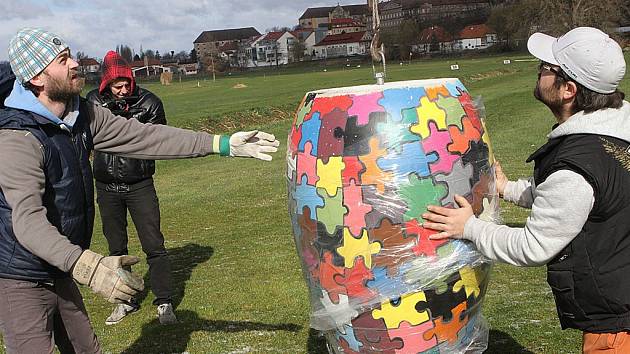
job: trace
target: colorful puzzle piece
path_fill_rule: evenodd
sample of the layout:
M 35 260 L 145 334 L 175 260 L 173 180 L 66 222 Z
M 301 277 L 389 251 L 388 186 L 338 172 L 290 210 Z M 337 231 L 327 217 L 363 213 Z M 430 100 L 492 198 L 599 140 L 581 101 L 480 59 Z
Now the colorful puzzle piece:
M 386 149 L 380 149 L 378 139 L 374 138 L 369 140 L 370 154 L 358 157 L 365 167 L 365 171 L 362 175 L 362 185 L 375 185 L 380 193 L 384 193 L 386 184 L 392 179 L 393 173 L 381 170 L 377 163 L 377 159 L 378 159 L 385 155 Z
M 434 328 L 433 322 L 429 321 L 419 324 L 421 325 L 412 326 L 408 321 L 401 321 L 399 328 L 389 330 L 390 337 L 395 338 L 399 338 L 403 341 L 404 345 L 401 349 L 396 349 L 396 354 L 417 354 L 425 351 L 437 346 L 437 340 L 434 336 L 426 340 L 424 339 L 423 334 L 427 331 Z
M 408 204 L 408 210 L 406 211 L 404 216 L 406 221 L 419 218 L 421 214 L 426 212 L 428 205 L 439 205 L 441 199 L 447 195 L 447 188 L 442 184 L 434 184 L 433 179 L 429 177 L 427 178 L 421 178 L 416 175 L 411 175 L 409 178 L 409 183 L 400 187 L 399 194 Z
M 354 238 L 347 228 L 344 231 L 343 246 L 337 249 L 337 252 L 344 257 L 344 266 L 347 268 L 352 268 L 355 263 L 355 259 L 360 256 L 363 257 L 365 264 L 368 268 L 372 268 L 372 255 L 381 251 L 381 245 L 377 242 L 370 242 L 367 231 L 364 230 L 360 238 Z
M 451 321 L 444 321 L 443 318 L 439 318 L 434 321 L 435 328 L 427 330 L 423 336 L 425 340 L 430 340 L 432 336 L 436 336 L 438 342 L 442 342 L 446 341 L 452 344 L 458 342 L 458 333 L 466 324 L 468 320 L 466 315 L 462 320 L 461 315 L 466 309 L 466 302 L 463 302 L 455 307 L 452 311 L 452 317 Z
M 453 287 L 454 292 L 460 291 L 462 287 L 465 289 L 466 297 L 473 295 L 478 298 L 480 294 L 480 290 L 479 285 L 484 281 L 485 277 L 484 272 L 481 272 L 479 268 L 474 268 L 474 269 L 469 266 L 465 266 L 458 271 L 462 279 L 455 283 Z
M 377 191 L 377 187 L 372 185 L 362 185 L 363 194 L 363 198 L 365 202 L 373 206 L 373 210 L 366 215 L 366 224 L 368 228 L 373 228 L 378 226 L 385 217 L 391 220 L 393 224 L 399 224 L 403 223 L 403 215 L 407 209 L 407 203 L 401 199 L 399 193 L 393 193 L 379 194 Z
M 332 233 L 337 227 L 342 227 L 343 225 L 344 214 L 347 212 L 347 208 L 343 204 L 343 193 L 341 192 L 341 188 L 337 188 L 337 192 L 332 196 L 328 195 L 325 189 L 318 188 L 318 192 L 323 198 L 323 206 L 317 206 L 317 218 L 324 226 L 328 233 Z
M 342 157 L 344 154 L 344 131 L 347 119 L 347 113 L 336 108 L 321 118 L 321 126 L 319 134 L 319 146 L 317 152 L 317 157 L 322 160 L 327 162 L 330 156 Z
M 344 133 L 344 156 L 358 156 L 370 154 L 370 148 L 369 141 L 375 134 L 377 130 L 377 126 L 388 120 L 386 113 L 376 112 L 371 114 L 367 123 L 368 124 L 360 125 L 357 120 L 357 116 L 350 116 L 347 120 Z
M 437 255 L 436 253 L 436 249 L 443 244 L 448 242 L 448 239 L 435 240 L 429 239 L 429 236 L 438 232 L 431 229 L 427 229 L 422 226 L 418 223 L 417 219 L 413 219 L 405 223 L 405 227 L 404 229 L 407 235 L 416 235 L 416 243 L 412 250 L 415 255 L 419 256 L 423 255 L 432 257 Z
M 366 286 L 367 281 L 374 278 L 370 269 L 366 267 L 363 259 L 360 258 L 356 260 L 354 267 L 350 268 L 344 268 L 343 275 L 337 274 L 334 277 L 335 281 L 346 289 L 345 293 L 352 299 L 359 299 L 363 302 L 367 302 L 374 298 L 377 294 Z
M 438 129 L 443 130 L 447 130 L 446 116 L 446 112 L 438 107 L 436 103 L 429 101 L 428 97 L 423 97 L 420 102 L 420 106 L 417 109 L 418 123 L 412 126 L 410 129 L 413 133 L 420 135 L 424 139 L 428 137 L 430 133 L 428 126 L 430 120 L 434 122 Z
M 450 173 L 453 167 L 453 163 L 459 159 L 459 155 L 451 154 L 448 150 L 448 145 L 452 143 L 450 134 L 446 131 L 439 131 L 433 122 L 429 122 L 431 135 L 422 141 L 423 150 L 428 153 L 435 152 L 439 156 L 437 160 L 429 165 L 431 174 L 446 173 Z
M 371 316 L 375 319 L 383 318 L 388 329 L 397 329 L 402 321 L 406 321 L 412 325 L 418 325 L 429 320 L 429 314 L 425 311 L 418 312 L 416 309 L 417 303 L 426 302 L 426 298 L 424 292 L 420 291 L 419 292 L 404 294 L 398 299 L 383 302 L 380 309 L 374 309 Z
M 342 183 L 344 187 L 350 185 L 351 181 L 354 181 L 356 185 L 361 185 L 361 174 L 365 171 L 365 167 L 362 163 L 357 156 L 344 156 L 342 160 L 344 164 L 344 168 L 342 171 Z
M 445 97 L 437 100 L 436 105 L 440 108 L 446 112 L 446 119 L 447 125 L 456 125 L 461 131 L 463 128 L 462 123 L 462 119 L 466 114 L 466 113 L 462 106 L 460 101 L 456 98 L 452 97 Z
M 445 97 L 449 97 L 450 95 L 449 90 L 443 85 L 439 85 L 437 86 L 432 87 L 428 87 L 424 90 L 426 90 L 426 94 L 429 100 L 434 101 L 438 100 L 439 96 Z
M 402 145 L 402 153 L 391 152 L 384 157 L 377 159 L 377 164 L 382 171 L 393 171 L 393 179 L 397 185 L 406 184 L 411 174 L 415 174 L 421 177 L 430 176 L 429 164 L 437 160 L 436 153 L 428 154 L 425 153 L 420 142 L 408 143 Z
M 359 315 L 358 317 L 352 320 L 352 325 L 355 330 L 355 337 L 363 344 L 362 353 L 395 354 L 395 350 L 403 347 L 403 342 L 399 339 L 391 339 L 384 321 L 372 318 L 371 311 L 368 310 Z
M 339 275 L 343 276 L 344 272 L 344 267 L 338 267 L 333 264 L 333 255 L 329 252 L 324 252 L 324 256 L 319 265 L 312 275 L 314 278 L 318 279 L 322 289 L 323 289 L 330 298 L 333 303 L 339 303 L 339 294 L 346 294 L 346 288 L 339 284 L 335 280 L 335 276 Z
M 385 218 L 378 227 L 370 230 L 369 234 L 372 240 L 381 242 L 382 248 L 381 252 L 373 258 L 375 266 L 387 268 L 389 274 L 396 274 L 399 266 L 410 258 L 414 256 L 413 249 L 416 242 L 416 236 L 405 237 L 401 224 L 393 224 L 389 219 Z
M 473 166 L 469 164 L 465 166 L 461 158 L 453 164 L 451 172 L 445 175 L 443 174 L 438 174 L 434 176 L 435 181 L 445 183 L 448 188 L 448 193 L 441 201 L 441 205 L 447 205 L 456 206 L 456 203 L 454 199 L 455 195 L 465 196 L 470 194 L 471 192 L 473 173 Z
M 352 97 L 345 95 L 340 96 L 322 97 L 317 97 L 310 111 L 313 116 L 317 113 L 322 117 L 337 109 L 342 111 L 347 112 L 348 108 L 352 105 Z M 308 116 L 304 119 L 309 119 Z
M 295 191 L 295 199 L 297 203 L 297 210 L 302 210 L 306 206 L 308 207 L 311 214 L 311 219 L 316 219 L 316 207 L 324 207 L 324 200 L 317 192 L 315 187 L 307 184 L 307 176 L 303 175 L 301 179 L 301 183 L 296 186 Z
M 317 171 L 319 178 L 316 184 L 317 187 L 325 189 L 328 195 L 332 196 L 336 195 L 338 190 L 342 187 L 342 171 L 345 166 L 341 156 L 334 157 L 330 157 L 327 163 L 319 159 L 317 161 Z
M 368 123 L 370 114 L 377 112 L 385 112 L 384 108 L 378 104 L 378 101 L 383 98 L 383 94 L 381 92 L 377 92 L 364 95 L 351 95 L 353 103 L 348 110 L 348 116 L 357 116 L 357 125 L 364 125 Z
M 448 146 L 448 150 L 453 153 L 465 154 L 469 149 L 472 142 L 477 142 L 481 139 L 481 135 L 479 131 L 472 125 L 472 123 L 468 117 L 464 117 L 462 120 L 463 130 L 460 131 L 457 127 L 453 126 L 449 126 L 449 130 L 453 143 Z
M 301 104 L 301 107 L 296 114 L 296 119 L 294 123 L 294 127 L 298 127 L 303 124 L 304 121 L 307 115 L 310 113 L 313 106 L 313 103 L 316 95 L 312 93 L 311 93 L 306 96 Z
M 363 343 L 359 342 L 355 336 L 353 327 L 348 325 L 343 325 L 344 332 L 337 331 L 336 336 L 337 340 L 342 339 L 347 343 L 349 349 L 358 352 L 361 350 L 362 344 Z
M 383 91 L 383 98 L 378 101 L 378 104 L 382 106 L 391 116 L 391 121 L 396 122 L 400 122 L 402 119 L 402 110 L 404 109 L 417 107 L 421 97 L 425 97 L 426 93 L 424 89 L 420 88 L 399 88 L 395 89 L 388 89 Z
M 296 157 L 297 159 L 296 167 L 297 173 L 297 179 L 301 180 L 303 175 L 306 175 L 307 178 L 306 183 L 310 185 L 315 186 L 319 178 L 316 171 L 317 165 L 317 157 L 312 154 L 312 144 L 310 141 L 305 144 L 304 148 L 304 152 L 298 152 Z
M 413 142 L 421 140 L 419 136 L 413 133 L 410 129 L 412 126 L 418 123 L 418 118 L 416 108 L 402 109 L 402 122 L 396 122 L 389 121 L 385 122 L 378 122 L 377 127 L 378 134 L 382 146 L 385 146 L 389 150 L 394 150 L 399 152 L 402 145 L 406 143 Z
M 300 127 L 301 133 L 301 137 L 300 141 L 298 145 L 298 151 L 304 151 L 305 143 L 310 142 L 313 148 L 311 152 L 313 155 L 317 155 L 317 150 L 319 137 L 319 133 L 321 126 L 320 114 L 315 112 L 309 120 L 304 122 Z
M 348 212 L 344 217 L 344 225 L 346 225 L 353 236 L 360 236 L 363 229 L 366 229 L 366 224 L 365 215 L 373 209 L 371 205 L 364 203 L 363 198 L 362 187 L 353 181 L 351 184 L 343 188 L 343 196 L 344 204 Z

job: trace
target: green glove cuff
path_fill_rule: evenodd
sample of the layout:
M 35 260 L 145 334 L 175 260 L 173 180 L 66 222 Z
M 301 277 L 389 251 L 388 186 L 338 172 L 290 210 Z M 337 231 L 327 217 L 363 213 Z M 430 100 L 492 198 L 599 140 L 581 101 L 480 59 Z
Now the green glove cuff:
M 229 143 L 230 137 L 226 135 L 221 135 L 219 143 L 219 150 L 220 156 L 229 156 L 230 154 L 230 145 Z

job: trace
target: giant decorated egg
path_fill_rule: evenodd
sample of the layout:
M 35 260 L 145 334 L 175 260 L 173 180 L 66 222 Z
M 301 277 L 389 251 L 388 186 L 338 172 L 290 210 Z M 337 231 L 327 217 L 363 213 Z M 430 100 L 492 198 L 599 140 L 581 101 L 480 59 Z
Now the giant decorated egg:
M 336 353 L 435 353 L 480 352 L 487 347 L 488 330 L 481 313 L 481 304 L 487 287 L 490 264 L 467 240 L 433 240 L 428 237 L 437 231 L 422 227 L 422 215 L 428 205 L 455 207 L 454 195 L 462 195 L 471 202 L 477 217 L 493 219 L 498 213 L 492 166 L 493 157 L 482 116 L 483 110 L 479 101 L 474 101 L 458 78 L 401 82 L 320 90 L 307 93 L 298 109 L 289 134 L 287 159 L 288 201 L 295 242 L 310 294 L 311 310 L 311 326 L 325 335 L 330 351 Z

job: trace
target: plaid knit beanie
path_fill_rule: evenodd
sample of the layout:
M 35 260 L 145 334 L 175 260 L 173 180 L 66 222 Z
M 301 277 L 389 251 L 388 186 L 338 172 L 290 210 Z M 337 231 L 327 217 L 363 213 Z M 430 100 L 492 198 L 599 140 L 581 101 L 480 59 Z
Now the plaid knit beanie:
M 18 81 L 23 84 L 27 83 L 33 78 L 40 73 L 63 51 L 69 47 L 59 36 L 41 29 L 31 28 L 25 28 L 21 30 L 11 39 L 8 50 L 9 59 L 11 67 Z
M 109 84 L 114 80 L 118 78 L 125 78 L 130 80 L 130 91 L 134 93 L 135 87 L 135 80 L 131 68 L 125 59 L 120 56 L 116 51 L 109 51 L 104 58 L 102 68 L 103 73 L 99 89 L 99 93 L 103 95 Z

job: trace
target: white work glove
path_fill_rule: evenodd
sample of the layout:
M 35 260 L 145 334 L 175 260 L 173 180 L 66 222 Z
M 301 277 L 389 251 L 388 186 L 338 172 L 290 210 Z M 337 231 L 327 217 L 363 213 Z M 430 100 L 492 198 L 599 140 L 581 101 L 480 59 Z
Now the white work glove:
M 136 294 L 144 289 L 144 283 L 141 277 L 126 270 L 122 267 L 134 265 L 139 261 L 138 257 L 126 255 L 124 256 L 110 256 L 106 257 L 86 249 L 81 255 L 73 267 L 72 272 L 72 277 L 80 284 L 89 286 L 94 292 L 99 294 L 112 303 L 125 303 L 130 301 Z
M 251 157 L 266 161 L 272 161 L 272 156 L 265 153 L 273 153 L 278 150 L 279 142 L 274 135 L 262 131 L 254 130 L 255 131 L 241 132 L 234 133 L 229 139 L 230 151 L 230 156 L 247 157 Z

